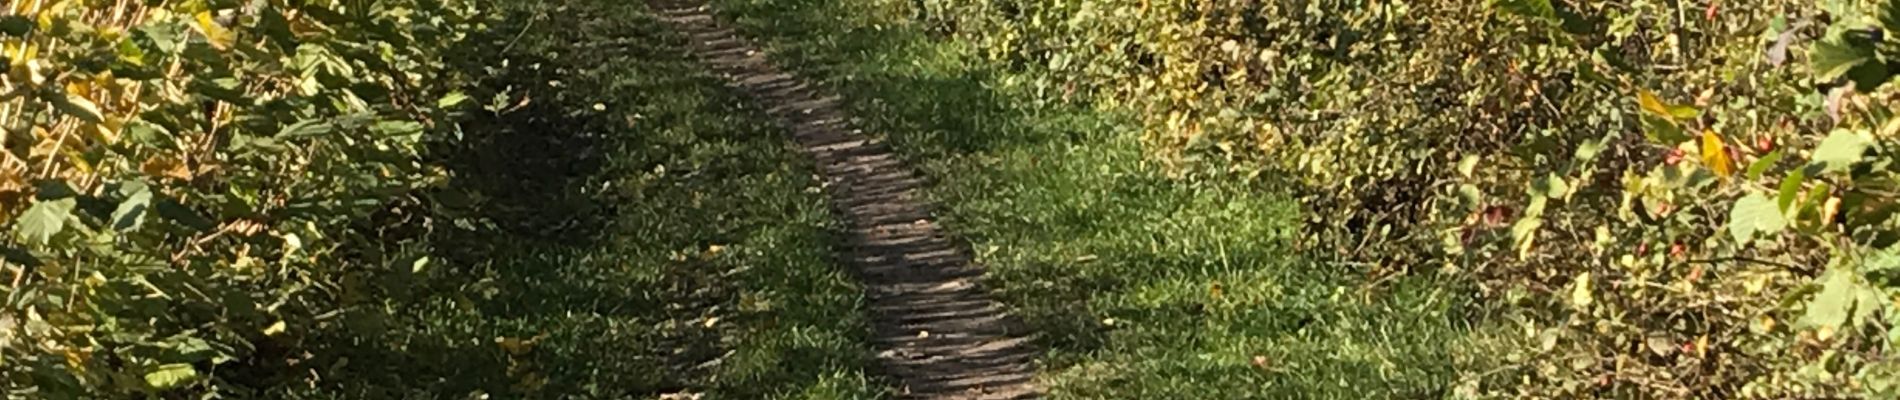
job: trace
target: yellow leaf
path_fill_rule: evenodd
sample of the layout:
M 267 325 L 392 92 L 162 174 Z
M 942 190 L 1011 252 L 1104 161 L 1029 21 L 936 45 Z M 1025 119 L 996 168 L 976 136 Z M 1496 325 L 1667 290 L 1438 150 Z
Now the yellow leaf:
M 117 143 L 120 137 L 118 133 L 123 125 L 123 119 L 115 117 L 106 117 L 105 120 L 98 124 L 89 124 L 86 126 L 94 139 L 106 144 L 112 144 Z
M 1822 213 L 1822 217 L 1821 221 L 1834 221 L 1840 210 L 1842 200 L 1840 197 L 1830 196 L 1823 202 Z
M 286 330 L 287 326 L 286 322 L 282 321 L 278 321 L 263 329 L 262 333 L 267 336 L 274 336 L 282 333 Z
M 228 49 L 234 42 L 235 38 L 234 34 L 217 23 L 210 11 L 201 11 L 196 14 L 193 27 L 206 36 L 207 40 L 216 48 L 220 50 Z
M 1572 290 L 1571 297 L 1572 302 L 1576 307 L 1583 308 L 1588 307 L 1593 301 L 1593 294 L 1591 286 L 1591 272 L 1584 272 L 1576 277 Z
M 1673 118 L 1668 106 L 1664 103 L 1654 94 L 1648 90 L 1638 89 L 1638 100 L 1640 108 L 1643 110 L 1664 118 Z
M 1705 130 L 1702 136 L 1702 142 L 1701 151 L 1704 164 L 1722 178 L 1729 178 L 1733 173 L 1734 167 L 1728 153 L 1725 145 L 1721 138 L 1712 130 Z
M 69 163 L 71 163 L 74 169 L 80 172 L 89 174 L 93 172 L 92 162 L 88 161 L 85 155 L 72 146 L 68 146 L 58 150 L 66 156 Z

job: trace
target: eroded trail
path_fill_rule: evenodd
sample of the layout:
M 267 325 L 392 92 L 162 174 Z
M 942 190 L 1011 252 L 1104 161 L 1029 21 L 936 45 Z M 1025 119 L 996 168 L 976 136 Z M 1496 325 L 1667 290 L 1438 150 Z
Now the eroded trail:
M 732 86 L 761 102 L 769 114 L 787 126 L 804 152 L 814 158 L 836 213 L 847 223 L 848 240 L 840 255 L 855 268 L 870 301 L 878 359 L 904 399 L 1019 399 L 1040 397 L 1032 382 L 1038 351 L 1031 346 L 1022 325 L 979 284 L 985 269 L 973 263 L 966 246 L 945 236 L 929 211 L 931 206 L 920 193 L 923 180 L 882 142 L 856 127 L 835 94 L 774 66 L 759 48 L 713 17 L 706 4 L 680 0 L 653 0 L 654 9 L 688 39 L 692 51 Z

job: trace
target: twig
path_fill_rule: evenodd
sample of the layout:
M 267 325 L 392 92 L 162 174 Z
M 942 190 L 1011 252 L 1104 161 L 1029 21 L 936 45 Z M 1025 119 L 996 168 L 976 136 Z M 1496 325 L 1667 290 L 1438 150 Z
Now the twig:
M 1697 264 L 1715 264 L 1729 262 L 1743 262 L 1774 266 L 1790 269 L 1801 269 L 1794 265 L 1765 260 L 1739 256 L 1730 256 L 1710 259 L 1690 260 L 1683 261 L 1684 263 Z
M 498 54 L 506 55 L 511 48 L 518 42 L 533 25 L 536 20 L 540 19 L 540 16 L 528 19 L 521 31 L 516 34 L 510 41 L 509 43 L 502 48 Z

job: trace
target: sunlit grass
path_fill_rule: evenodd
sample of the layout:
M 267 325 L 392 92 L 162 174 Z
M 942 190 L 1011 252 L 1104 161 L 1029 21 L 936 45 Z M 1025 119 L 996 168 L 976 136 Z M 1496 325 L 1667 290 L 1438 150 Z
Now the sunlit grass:
M 1444 398 L 1470 365 L 1465 289 L 1424 274 L 1373 284 L 1346 268 L 1303 258 L 1291 243 L 1298 230 L 1299 211 L 1291 199 L 1238 182 L 1172 180 L 1146 162 L 1133 125 L 1111 113 L 1053 103 L 1025 84 L 1035 71 L 1012 72 L 978 57 L 954 40 L 929 37 L 874 2 L 854 0 L 725 0 L 718 2 L 747 32 L 768 42 L 773 56 L 844 91 L 858 115 L 937 181 L 932 194 L 945 205 L 946 224 L 970 241 L 1005 299 L 1039 331 L 1039 342 L 1048 348 L 1043 381 L 1057 398 L 1223 399 L 1244 398 Z

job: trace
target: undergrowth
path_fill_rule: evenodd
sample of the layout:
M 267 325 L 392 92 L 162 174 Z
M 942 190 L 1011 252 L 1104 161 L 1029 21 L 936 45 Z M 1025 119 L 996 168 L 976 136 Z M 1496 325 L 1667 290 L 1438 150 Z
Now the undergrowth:
M 470 96 L 490 104 L 463 124 L 465 138 L 434 153 L 454 178 L 434 196 L 439 214 L 456 222 L 431 234 L 437 258 L 417 273 L 413 291 L 383 294 L 380 320 L 329 338 L 353 347 L 326 355 L 320 362 L 343 364 L 302 396 L 353 398 L 431 398 L 497 396 L 505 398 L 645 398 L 701 395 L 711 399 L 865 399 L 882 397 L 882 385 L 863 371 L 868 360 L 859 290 L 829 255 L 835 229 L 805 160 L 790 149 L 785 134 L 683 55 L 682 42 L 636 3 L 575 0 L 510 5 L 496 53 L 480 63 L 489 75 Z

